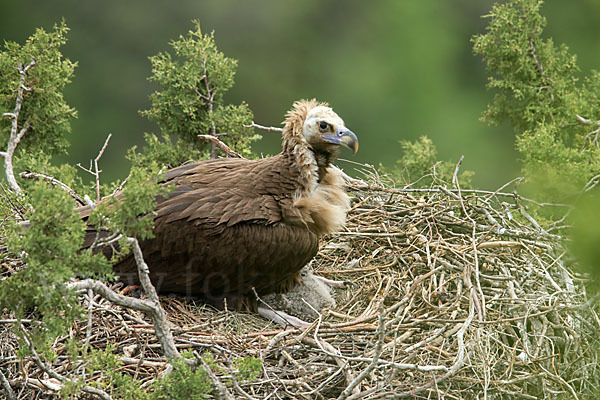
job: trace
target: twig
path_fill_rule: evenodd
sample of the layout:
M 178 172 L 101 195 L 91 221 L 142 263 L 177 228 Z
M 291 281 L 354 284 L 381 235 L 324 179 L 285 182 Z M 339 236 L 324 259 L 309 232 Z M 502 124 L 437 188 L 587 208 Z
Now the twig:
M 591 144 L 596 145 L 594 146 L 599 147 L 599 140 L 598 142 L 600 131 L 600 121 L 595 121 L 588 119 L 576 114 L 576 117 L 579 122 L 585 125 L 594 125 L 598 128 L 586 134 L 583 141 L 582 145 L 581 150 L 583 150 L 587 141 L 589 140 Z
M 201 95 L 202 99 L 204 99 L 206 103 L 211 124 L 209 134 L 216 137 L 216 126 L 213 117 L 213 103 L 216 92 L 211 88 L 209 80 L 208 71 L 206 65 L 206 50 L 203 44 L 201 45 L 202 57 L 203 79 L 205 85 L 206 95 Z M 211 144 L 210 156 L 211 160 L 216 158 L 216 149 L 215 144 L 213 141 Z M 202 41 L 199 43 L 203 43 Z
M 4 185 L 0 182 L 0 188 L 2 189 L 4 196 L 13 209 L 19 216 L 22 220 L 26 220 L 25 216 L 21 210 L 23 206 L 18 200 L 14 200 L 19 203 L 18 205 L 14 203 L 7 191 Z
M 253 121 L 252 123 L 248 125 L 244 125 L 244 127 L 248 128 L 252 127 L 253 128 L 261 129 L 261 130 L 277 132 L 282 132 L 283 130 L 282 128 L 276 127 L 262 126 L 264 125 L 257 124 Z
M 244 157 L 240 154 L 236 152 L 229 147 L 223 142 L 215 136 L 211 135 L 198 134 L 197 137 L 204 140 L 208 140 L 209 141 L 215 145 L 229 157 L 234 158 L 240 158 L 244 159 L 246 157 Z
M 461 155 L 461 156 L 455 167 L 455 168 L 452 179 L 452 183 L 455 189 L 459 192 L 459 197 L 460 195 L 460 189 L 458 181 L 458 173 L 464 159 L 464 155 Z
M 444 192 L 457 193 L 457 189 L 437 188 L 390 188 L 379 185 L 371 184 L 366 185 L 346 185 L 347 189 L 358 191 L 378 191 L 390 193 L 439 193 Z M 462 194 L 489 195 L 517 199 L 534 204 L 541 207 L 557 207 L 572 208 L 573 206 L 569 204 L 538 202 L 532 199 L 526 198 L 516 193 L 498 192 L 484 190 L 470 189 L 461 189 Z
M 0 382 L 6 393 L 7 397 L 8 400 L 17 400 L 17 398 L 10 384 L 1 369 L 0 371 Z
M 85 200 L 78 195 L 74 190 L 67 185 L 55 178 L 44 174 L 28 171 L 24 171 L 19 174 L 19 176 L 24 179 L 38 179 L 43 180 L 48 182 L 54 186 L 57 186 L 66 191 L 81 205 L 86 205 Z
M 473 301 L 470 301 L 469 315 L 457 333 L 458 351 L 455 363 L 448 369 L 446 373 L 437 379 L 435 379 L 428 383 L 405 392 L 397 393 L 395 398 L 411 397 L 415 397 L 415 395 L 436 385 L 455 374 L 463 365 L 467 356 L 467 350 L 464 341 L 464 336 L 466 332 L 473 320 L 475 307 Z
M 88 289 L 87 293 L 88 299 L 88 309 L 86 332 L 86 338 L 84 344 L 89 345 L 90 340 L 92 333 L 92 323 L 93 303 L 94 305 L 93 298 L 93 293 L 92 289 Z
M 106 285 L 103 282 L 91 279 L 86 279 L 69 283 L 65 286 L 69 289 L 77 291 L 90 289 L 112 303 L 119 306 L 144 312 L 145 313 L 151 313 L 153 308 L 153 304 L 147 300 L 139 299 L 122 295 L 115 292 Z
M 600 182 L 600 174 L 596 175 L 589 180 L 584 187 L 584 192 L 587 192 L 591 190 L 597 186 Z
M 232 366 L 228 358 L 226 361 L 226 365 L 230 373 L 234 389 L 244 398 L 248 399 L 249 400 L 256 400 L 256 399 L 246 392 L 240 385 L 237 380 L 235 376 L 235 373 Z
M 95 159 L 93 161 L 93 171 L 92 168 L 92 161 L 90 161 L 90 168 L 84 168 L 79 162 L 77 165 L 78 167 L 94 176 L 95 178 L 96 202 L 100 202 L 100 176 L 101 170 L 99 170 L 98 163 L 104 152 L 112 136 L 112 133 L 109 134 L 103 145 Z

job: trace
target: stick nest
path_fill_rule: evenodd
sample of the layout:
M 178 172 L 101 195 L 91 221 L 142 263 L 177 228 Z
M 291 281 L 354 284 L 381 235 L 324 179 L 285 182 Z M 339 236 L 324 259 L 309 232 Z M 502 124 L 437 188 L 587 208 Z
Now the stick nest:
M 325 238 L 313 266 L 317 273 L 331 279 L 352 281 L 357 285 L 336 292 L 337 308 L 324 311 L 308 330 L 283 330 L 256 315 L 214 310 L 192 299 L 168 296 L 160 298 L 170 318 L 177 347 L 212 353 L 214 378 L 240 398 L 335 398 L 370 399 L 394 397 L 425 398 L 495 398 L 581 398 L 598 391 L 598 334 L 600 322 L 596 312 L 597 304 L 586 294 L 585 279 L 572 269 L 561 237 L 543 230 L 526 211 L 525 201 L 516 194 L 435 189 L 423 190 L 392 189 L 375 180 L 368 184 L 356 181 L 348 186 L 355 199 L 344 232 Z M 85 318 L 52 345 L 58 356 L 51 367 L 67 376 L 80 376 L 82 366 L 67 356 L 65 341 L 73 337 L 101 350 L 112 343 L 122 363 L 120 370 L 149 386 L 167 367 L 150 320 L 142 313 L 117 307 L 95 295 L 91 304 L 84 293 L 81 302 L 91 310 L 91 327 Z M 16 354 L 18 346 L 8 314 L 0 325 L 0 368 L 14 389 L 27 398 L 47 398 L 56 393 L 48 387 L 56 383 L 27 358 L 20 362 Z M 251 356 L 262 359 L 262 375 L 251 381 L 235 381 L 235 359 Z M 103 380 L 106 376 L 100 371 L 85 377 L 88 386 Z

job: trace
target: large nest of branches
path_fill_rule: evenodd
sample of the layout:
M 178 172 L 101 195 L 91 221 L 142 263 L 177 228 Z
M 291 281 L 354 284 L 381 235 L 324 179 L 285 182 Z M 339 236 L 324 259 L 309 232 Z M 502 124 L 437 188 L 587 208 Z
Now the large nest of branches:
M 356 285 L 336 292 L 337 307 L 325 311 L 307 330 L 282 329 L 256 315 L 214 310 L 190 298 L 162 297 L 178 348 L 211 353 L 214 359 L 211 378 L 215 387 L 233 393 L 235 397 L 262 399 L 293 398 L 316 399 L 325 398 L 370 399 L 394 397 L 424 398 L 521 398 L 529 399 L 581 397 L 598 390 L 598 335 L 600 324 L 595 304 L 586 292 L 585 279 L 570 266 L 562 237 L 542 229 L 527 211 L 528 201 L 513 193 L 473 191 L 437 187 L 429 189 L 393 189 L 370 177 L 369 183 L 354 181 L 348 187 L 354 198 L 345 231 L 326 238 L 313 265 L 318 274 L 332 279 L 353 281 Z M 96 295 L 91 303 L 85 292 L 81 298 L 90 315 L 52 345 L 58 355 L 51 367 L 68 376 L 81 367 L 67 356 L 65 341 L 71 336 L 100 349 L 112 344 L 122 363 L 120 370 L 148 385 L 168 368 L 149 318 L 138 312 L 117 307 Z M 28 398 L 47 398 L 61 384 L 26 358 L 21 362 L 15 354 L 18 346 L 11 329 L 10 315 L 0 323 L 0 367 L 9 383 Z M 236 380 L 234 359 L 250 356 L 262 359 L 262 373 L 253 380 Z M 90 386 L 106 377 L 100 371 L 84 377 Z M 6 264 L 3 269 L 5 276 L 11 267 Z M 224 392 L 215 389 L 215 398 Z

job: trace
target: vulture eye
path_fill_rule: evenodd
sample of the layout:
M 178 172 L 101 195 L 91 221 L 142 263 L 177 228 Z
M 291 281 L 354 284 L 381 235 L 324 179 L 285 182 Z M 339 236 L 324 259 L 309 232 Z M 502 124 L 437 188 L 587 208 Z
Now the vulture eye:
M 319 123 L 319 127 L 320 131 L 324 132 L 328 130 L 329 128 L 329 124 L 323 121 L 322 121 L 320 122 Z

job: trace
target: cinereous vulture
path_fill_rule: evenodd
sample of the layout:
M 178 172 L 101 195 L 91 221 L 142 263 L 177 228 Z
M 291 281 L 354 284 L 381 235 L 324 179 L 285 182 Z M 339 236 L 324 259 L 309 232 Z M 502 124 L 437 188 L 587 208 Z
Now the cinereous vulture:
M 284 122 L 282 152 L 272 157 L 253 160 L 233 158 L 208 160 L 186 164 L 167 171 L 161 184 L 174 186 L 166 198 L 158 198 L 154 223 L 154 238 L 140 242 L 152 281 L 160 292 L 171 292 L 202 297 L 207 302 L 222 308 L 224 301 L 230 309 L 245 307 L 256 309 L 256 295 L 286 292 L 300 279 L 300 271 L 317 254 L 320 236 L 337 231 L 344 225 L 350 199 L 343 190 L 341 173 L 331 165 L 342 145 L 356 152 L 358 148 L 357 136 L 345 126 L 343 120 L 325 103 L 303 100 L 294 103 Z M 121 280 L 131 285 L 137 283 L 137 269 L 133 257 L 129 256 L 114 267 Z

